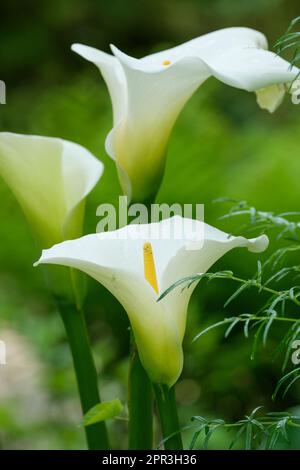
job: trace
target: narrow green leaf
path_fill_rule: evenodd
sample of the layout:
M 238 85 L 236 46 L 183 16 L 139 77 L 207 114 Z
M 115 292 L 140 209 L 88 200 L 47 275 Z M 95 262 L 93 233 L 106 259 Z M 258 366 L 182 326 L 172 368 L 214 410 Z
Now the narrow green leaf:
M 123 410 L 123 406 L 118 398 L 113 400 L 104 402 L 98 404 L 93 407 L 84 415 L 82 423 L 83 423 L 83 426 L 89 426 L 96 423 L 110 419 L 114 418 L 120 414 Z
M 296 368 L 291 371 L 283 376 L 278 382 L 274 392 L 272 396 L 272 399 L 275 400 L 279 390 L 283 384 L 293 377 L 293 375 L 298 373 L 300 372 L 300 368 Z M 299 375 L 296 375 L 297 378 L 299 378 Z
M 224 335 L 225 338 L 227 338 L 230 334 L 235 326 L 240 322 L 240 318 L 238 317 L 234 319 L 231 324 L 227 329 Z
M 198 438 L 201 433 L 201 432 L 203 428 L 202 426 L 200 429 L 201 430 L 196 431 L 194 434 L 189 446 L 189 450 L 193 450 L 196 444 Z
M 192 342 L 194 342 L 209 331 L 220 326 L 222 326 L 233 321 L 235 317 L 231 318 L 225 318 L 225 319 L 221 321 L 211 325 L 203 330 L 199 333 L 193 338 Z
M 254 284 L 252 280 L 248 280 L 250 281 L 247 281 L 238 288 L 229 298 L 229 299 L 225 302 L 224 307 L 225 308 L 236 298 L 245 290 Z
M 254 338 L 251 355 L 251 360 L 254 360 L 258 346 L 258 344 L 263 327 L 264 327 L 265 321 L 263 321 L 258 328 L 254 336 Z
M 252 425 L 250 421 L 246 426 L 245 446 L 246 451 L 247 450 L 251 450 L 252 446 Z
M 229 450 L 231 450 L 233 447 L 238 441 L 240 439 L 246 428 L 246 426 L 245 425 L 241 425 L 240 429 L 238 431 L 231 442 L 229 446 Z
M 277 315 L 277 312 L 275 311 L 273 311 L 265 327 L 263 334 L 263 345 L 265 346 L 267 342 L 268 334 L 272 324 Z

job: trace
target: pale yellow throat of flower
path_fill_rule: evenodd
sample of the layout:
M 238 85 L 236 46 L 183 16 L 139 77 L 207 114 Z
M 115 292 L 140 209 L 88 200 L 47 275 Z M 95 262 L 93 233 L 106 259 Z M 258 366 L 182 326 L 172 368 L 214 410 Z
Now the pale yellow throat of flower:
M 149 283 L 158 295 L 159 292 L 157 279 L 155 265 L 153 253 L 152 246 L 150 242 L 146 242 L 143 247 L 144 261 L 144 274 L 145 278 Z

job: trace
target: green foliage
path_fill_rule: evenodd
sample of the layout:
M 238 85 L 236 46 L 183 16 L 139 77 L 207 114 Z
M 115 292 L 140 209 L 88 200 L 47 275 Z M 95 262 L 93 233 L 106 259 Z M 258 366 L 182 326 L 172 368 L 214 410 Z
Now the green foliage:
M 91 408 L 85 415 L 83 418 L 83 426 L 87 426 L 110 419 L 115 418 L 120 415 L 123 409 L 123 406 L 119 399 L 112 400 L 100 403 Z
M 297 0 L 262 0 L 235 2 L 229 8 L 227 0 L 156 1 L 118 0 L 114 2 L 86 0 L 25 1 L 3 0 L 1 7 L 2 28 L 0 34 L 1 79 L 7 83 L 7 105 L 0 107 L 0 130 L 64 137 L 84 145 L 105 162 L 105 174 L 90 198 L 87 207 L 86 233 L 95 230 L 97 205 L 104 201 L 115 203 L 120 192 L 114 163 L 104 152 L 104 140 L 111 126 L 111 108 L 106 88 L 97 69 L 72 53 L 68 46 L 77 41 L 107 50 L 110 42 L 136 57 L 177 44 L 220 27 L 247 26 L 263 31 L 272 44 L 292 18 L 300 12 Z M 229 232 L 237 232 L 237 217 L 217 220 L 222 206 L 210 202 L 223 196 L 248 200 L 258 207 L 267 208 L 275 214 L 299 210 L 300 190 L 299 180 L 300 168 L 299 149 L 300 127 L 299 108 L 290 104 L 288 97 L 275 114 L 271 115 L 257 108 L 254 95 L 208 80 L 193 97 L 180 116 L 170 142 L 165 176 L 157 202 L 205 203 L 205 220 Z M 32 266 L 38 255 L 23 217 L 11 194 L 1 180 L 0 189 L 1 244 L 0 249 L 0 340 L 7 328 L 15 331 L 25 340 L 36 361 L 43 364 L 40 388 L 31 392 L 29 404 L 21 393 L 26 389 L 26 373 L 31 383 L 37 374 L 27 365 L 23 369 L 25 378 L 11 366 L 0 370 L 21 379 L 6 397 L 5 383 L 10 383 L 11 375 L 0 386 L 0 441 L 3 448 L 75 449 L 85 446 L 76 427 L 80 421 L 80 411 L 74 396 L 75 383 L 71 361 L 61 324 L 46 292 L 42 277 Z M 225 341 L 222 327 L 212 329 L 196 341 L 192 341 L 199 331 L 226 318 L 236 318 L 244 314 L 255 315 L 268 294 L 250 284 L 223 309 L 222 305 L 233 293 L 235 281 L 225 277 L 199 286 L 190 303 L 185 344 L 185 368 L 177 388 L 182 424 L 192 416 L 221 416 L 225 422 L 233 423 L 260 402 L 270 409 L 289 408 L 299 403 L 299 382 L 295 382 L 286 395 L 283 405 L 279 400 L 281 389 L 275 403 L 270 398 L 280 377 L 281 357 L 272 354 L 286 333 L 289 322 L 274 319 L 268 330 L 265 345 L 253 361 L 249 360 L 249 343 L 240 332 L 244 327 L 250 338 L 255 334 L 255 320 L 238 322 Z M 86 310 L 98 369 L 102 375 L 101 386 L 104 401 L 116 396 L 126 402 L 128 342 L 127 320 L 123 310 L 107 291 L 89 280 Z M 290 248 L 278 253 L 278 267 L 273 274 L 285 269 L 268 285 L 263 277 L 264 286 L 287 290 L 293 267 L 300 263 L 296 245 L 287 242 Z M 215 272 L 224 273 L 229 267 L 247 282 L 257 268 L 250 255 L 230 254 L 216 265 Z M 126 422 L 117 419 L 108 421 L 114 447 L 125 448 Z M 214 448 L 228 448 L 231 440 L 221 426 L 208 444 Z M 32 417 L 32 411 L 45 395 L 47 400 L 35 421 Z M 287 318 L 296 318 L 293 301 L 286 299 Z M 292 260 L 290 267 L 279 263 L 285 257 Z M 258 339 L 258 346 L 262 344 L 266 321 Z M 186 430 L 186 445 L 192 440 L 191 430 Z M 294 448 L 300 448 L 300 438 L 296 436 L 293 442 Z M 289 233 L 280 238 L 279 243 L 285 244 L 284 237 L 294 237 Z M 272 244 L 266 257 L 275 250 Z
M 290 23 L 286 31 L 276 42 L 274 46 L 276 49 L 278 54 L 282 54 L 282 53 L 287 51 L 292 52 L 292 56 L 290 61 L 292 66 L 297 65 L 300 59 L 300 32 L 293 31 L 295 27 L 299 25 L 300 20 L 300 16 L 296 16 Z M 300 71 L 295 79 L 295 80 L 300 76 Z
M 226 280 L 239 284 L 224 303 L 224 309 L 241 295 L 254 288 L 262 300 L 256 311 L 232 316 L 212 324 L 196 334 L 193 341 L 196 341 L 215 328 L 225 327 L 224 337 L 228 338 L 236 327 L 241 326 L 245 338 L 249 338 L 250 333 L 253 339 L 252 344 L 251 360 L 255 359 L 259 345 L 266 346 L 272 328 L 275 323 L 280 323 L 284 325 L 284 334 L 273 352 L 274 358 L 280 353 L 283 357 L 282 370 L 286 369 L 291 359 L 294 341 L 300 338 L 300 286 L 294 282 L 299 278 L 300 264 L 283 265 L 290 254 L 295 255 L 300 249 L 300 223 L 296 220 L 290 220 L 291 217 L 299 217 L 299 212 L 277 214 L 270 212 L 262 212 L 242 201 L 235 203 L 222 219 L 240 216 L 247 216 L 248 222 L 243 225 L 244 231 L 254 230 L 270 234 L 275 231 L 275 239 L 277 243 L 284 238 L 287 245 L 279 248 L 263 263 L 259 260 L 257 270 L 253 277 L 246 279 L 235 276 L 232 271 L 221 271 L 213 273 L 201 273 L 181 279 L 171 286 L 160 296 L 159 301 L 180 285 L 184 289 L 190 288 L 192 284 L 206 278 L 208 282 L 215 280 Z M 244 434 L 244 449 L 251 449 L 253 440 L 261 434 L 266 449 L 273 448 L 280 436 L 287 437 L 287 426 L 292 425 L 300 427 L 300 417 L 292 417 L 280 412 L 280 418 L 272 413 L 259 420 L 253 418 L 260 406 L 248 416 L 234 424 L 228 425 L 222 420 L 207 420 L 201 417 L 192 418 L 201 422 L 200 426 L 195 432 L 190 445 L 192 449 L 203 430 L 206 436 L 202 447 L 206 448 L 209 440 L 214 432 L 221 427 L 238 428 L 233 443 L 237 442 Z M 300 378 L 300 367 L 294 368 L 280 378 L 272 395 L 273 401 L 282 389 L 284 397 L 290 389 Z M 284 281 L 286 286 L 278 290 L 272 286 Z M 287 317 L 287 310 L 291 305 L 293 314 Z M 263 445 L 260 439 L 258 445 Z
M 215 419 L 209 420 L 200 416 L 195 416 L 192 418 L 194 433 L 189 448 L 190 450 L 194 448 L 198 440 L 200 440 L 202 434 L 204 434 L 204 438 L 202 438 L 202 449 L 206 450 L 213 435 L 219 430 L 226 429 L 233 437 L 229 445 L 230 450 L 238 443 L 246 450 L 258 449 L 263 450 L 269 450 L 274 449 L 279 439 L 282 438 L 289 443 L 289 428 L 294 427 L 300 429 L 300 416 L 295 416 L 290 413 L 280 412 L 273 412 L 269 413 L 265 416 L 257 416 L 258 411 L 263 407 L 259 406 L 254 409 L 250 414 L 239 420 L 233 423 L 227 423 L 223 420 L 219 419 Z

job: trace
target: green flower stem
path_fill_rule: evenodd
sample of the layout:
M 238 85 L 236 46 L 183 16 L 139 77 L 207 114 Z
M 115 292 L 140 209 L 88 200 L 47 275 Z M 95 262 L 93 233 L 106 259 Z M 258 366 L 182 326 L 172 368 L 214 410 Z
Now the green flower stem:
M 131 339 L 131 353 L 129 379 L 129 449 L 136 450 L 140 449 L 145 450 L 152 449 L 153 445 L 153 393 L 152 384 L 140 361 L 135 341 L 132 334 Z M 151 211 L 151 201 L 144 201 L 144 203 L 147 207 L 148 211 Z M 138 202 L 133 200 L 132 204 Z
M 153 408 L 152 385 L 149 378 L 140 361 L 137 349 L 133 340 L 132 343 L 132 347 L 130 367 L 129 378 L 129 449 L 136 450 L 147 450 L 152 449 L 153 443 Z
M 175 390 L 174 386 L 169 389 L 167 385 L 157 384 L 153 384 L 154 389 L 160 418 L 161 426 L 162 433 L 164 442 L 164 448 L 167 450 L 183 450 L 183 445 L 180 430 L 178 417 L 177 410 L 175 394 Z
M 98 389 L 98 381 L 97 374 L 93 358 L 85 320 L 82 310 L 77 308 L 71 303 L 56 298 L 59 311 L 65 327 L 67 337 L 72 355 L 83 415 L 92 407 L 100 402 L 100 397 Z M 105 423 L 101 422 L 91 426 L 85 427 L 85 432 L 89 450 L 109 449 L 108 438 Z

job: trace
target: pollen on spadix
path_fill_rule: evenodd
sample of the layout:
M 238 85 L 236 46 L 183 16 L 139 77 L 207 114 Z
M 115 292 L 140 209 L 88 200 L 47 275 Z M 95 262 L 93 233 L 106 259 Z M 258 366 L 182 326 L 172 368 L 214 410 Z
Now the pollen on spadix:
M 153 253 L 152 246 L 150 242 L 146 242 L 143 246 L 144 266 L 144 274 L 145 278 L 149 283 L 158 295 L 158 292 L 159 294 L 157 279 L 155 265 Z
M 171 61 L 167 60 L 164 60 L 162 64 L 165 66 L 167 66 L 171 64 Z

